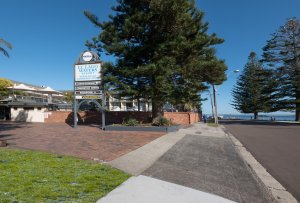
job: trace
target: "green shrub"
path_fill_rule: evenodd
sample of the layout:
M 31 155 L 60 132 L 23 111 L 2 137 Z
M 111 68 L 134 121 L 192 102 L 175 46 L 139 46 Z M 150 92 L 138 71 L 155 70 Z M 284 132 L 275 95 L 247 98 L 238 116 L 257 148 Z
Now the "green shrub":
M 171 120 L 168 119 L 162 116 L 157 116 L 157 117 L 153 119 L 152 124 L 154 126 L 170 126 L 172 124 Z
M 135 126 L 139 124 L 139 123 L 136 119 L 132 118 L 126 118 L 125 120 L 124 118 L 122 124 L 126 126 Z

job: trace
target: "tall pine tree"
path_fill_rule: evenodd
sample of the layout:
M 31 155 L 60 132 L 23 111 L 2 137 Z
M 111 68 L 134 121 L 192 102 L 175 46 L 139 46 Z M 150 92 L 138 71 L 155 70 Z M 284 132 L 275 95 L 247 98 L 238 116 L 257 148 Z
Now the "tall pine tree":
M 237 110 L 242 113 L 254 113 L 254 119 L 258 119 L 258 113 L 261 112 L 269 111 L 269 100 L 268 95 L 266 89 L 266 85 L 269 84 L 265 82 L 267 72 L 264 70 L 262 65 L 257 58 L 255 52 L 251 52 L 247 62 L 241 74 L 238 78 L 237 82 L 232 91 L 233 100 L 232 106 Z
M 90 42 L 86 43 L 88 47 L 115 56 L 117 60 L 114 64 L 110 63 L 105 66 L 106 72 L 106 80 L 120 93 L 124 95 L 130 95 L 137 99 L 142 98 L 151 99 L 152 105 L 152 115 L 155 117 L 162 112 L 162 107 L 165 102 L 169 102 L 176 105 L 182 105 L 189 104 L 193 106 L 199 105 L 200 100 L 199 91 L 206 89 L 204 83 L 209 79 L 215 81 L 225 79 L 224 74 L 226 67 L 223 61 L 218 60 L 215 56 L 212 46 L 224 42 L 214 34 L 207 35 L 208 24 L 203 22 L 203 12 L 196 9 L 193 1 L 187 0 L 118 0 L 118 5 L 112 8 L 114 12 L 110 17 L 110 21 L 106 22 L 99 22 L 96 16 L 86 11 L 85 14 L 89 20 L 101 29 L 100 34 Z
M 0 38 L 0 52 L 1 52 L 7 57 L 9 57 L 9 55 L 5 48 L 1 47 L 2 44 L 6 46 L 7 48 L 12 49 L 12 45 L 8 42 L 3 39 Z
M 277 32 L 273 34 L 271 39 L 267 41 L 266 45 L 263 49 L 263 62 L 272 70 L 276 80 L 276 85 L 278 85 L 276 89 L 273 93 L 273 97 L 277 99 L 275 105 L 278 110 L 295 110 L 295 117 L 296 121 L 300 121 L 300 22 L 297 18 L 292 18 L 285 23 L 285 25 L 281 26 Z

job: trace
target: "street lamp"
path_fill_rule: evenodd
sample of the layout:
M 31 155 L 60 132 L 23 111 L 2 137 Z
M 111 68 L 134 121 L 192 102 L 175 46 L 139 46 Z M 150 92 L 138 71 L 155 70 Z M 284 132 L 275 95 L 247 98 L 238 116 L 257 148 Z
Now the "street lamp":
M 215 84 L 213 82 L 212 85 L 213 92 L 214 106 L 214 118 L 215 124 L 218 124 L 218 118 L 217 107 L 216 92 Z M 239 71 L 240 70 L 236 69 L 232 72 L 234 73 L 238 73 Z M 227 77 L 227 79 L 228 79 L 231 74 L 230 73 Z

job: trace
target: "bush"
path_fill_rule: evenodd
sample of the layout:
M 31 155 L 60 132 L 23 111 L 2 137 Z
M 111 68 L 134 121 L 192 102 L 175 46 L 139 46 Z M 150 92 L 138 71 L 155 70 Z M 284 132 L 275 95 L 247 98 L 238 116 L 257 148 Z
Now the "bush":
M 170 126 L 172 124 L 171 120 L 168 119 L 162 116 L 157 116 L 159 117 L 154 118 L 152 122 L 152 125 L 155 126 Z
M 139 123 L 136 119 L 132 118 L 126 118 L 128 119 L 123 119 L 123 120 L 122 124 L 126 126 L 135 126 L 139 124 Z

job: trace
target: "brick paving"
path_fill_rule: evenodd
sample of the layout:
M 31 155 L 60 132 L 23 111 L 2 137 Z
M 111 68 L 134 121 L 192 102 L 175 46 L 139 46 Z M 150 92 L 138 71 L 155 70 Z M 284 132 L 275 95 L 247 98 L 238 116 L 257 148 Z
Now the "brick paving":
M 103 161 L 109 161 L 140 147 L 165 134 L 165 132 L 159 132 L 107 131 L 102 131 L 96 126 L 79 126 L 75 129 L 68 125 L 63 123 L 24 123 L 4 122 L 0 122 L 0 140 L 6 140 L 9 147 L 14 148 L 29 149 L 48 152 L 52 153 L 72 156 L 87 159 L 91 159 Z

